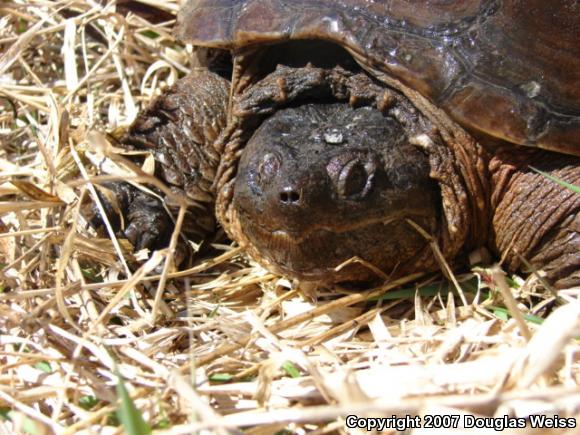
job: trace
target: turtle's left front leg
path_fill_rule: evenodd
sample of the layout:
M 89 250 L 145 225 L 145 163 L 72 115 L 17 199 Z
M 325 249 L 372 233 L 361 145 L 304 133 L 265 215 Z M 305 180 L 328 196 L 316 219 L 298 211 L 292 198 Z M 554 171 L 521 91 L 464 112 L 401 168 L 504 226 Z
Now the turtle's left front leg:
M 492 177 L 493 193 L 492 198 L 494 243 L 509 269 L 514 270 L 518 268 L 527 269 L 526 261 L 535 269 L 542 269 L 546 274 L 546 279 L 557 288 L 567 288 L 580 284 L 580 195 L 533 170 L 535 168 L 565 182 L 580 185 L 580 158 L 541 150 L 509 147 L 497 153 L 489 164 Z
M 177 195 L 184 195 L 193 206 L 188 209 L 181 231 L 189 239 L 200 240 L 215 229 L 213 180 L 220 157 L 220 150 L 213 148 L 217 138 L 226 125 L 229 90 L 229 82 L 208 70 L 200 69 L 192 72 L 151 102 L 140 114 L 125 136 L 121 140 L 122 146 L 128 149 L 150 151 L 155 158 L 155 175 L 169 186 Z M 123 228 L 119 228 L 136 248 L 160 248 L 167 244 L 173 227 L 171 218 L 165 209 L 174 210 L 176 205 L 166 201 L 165 205 L 156 197 L 138 189 L 129 183 L 108 183 L 105 187 L 111 191 L 117 206 L 113 207 L 104 195 L 100 195 L 112 224 L 124 222 Z M 121 212 L 123 220 L 115 214 Z

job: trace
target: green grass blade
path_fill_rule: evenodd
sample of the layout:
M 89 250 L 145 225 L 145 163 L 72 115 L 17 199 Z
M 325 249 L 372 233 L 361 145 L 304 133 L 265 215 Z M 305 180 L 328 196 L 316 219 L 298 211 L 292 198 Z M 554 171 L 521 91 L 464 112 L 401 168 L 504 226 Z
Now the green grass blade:
M 230 374 L 224 373 L 219 373 L 209 376 L 209 380 L 213 382 L 228 382 L 232 380 L 233 378 L 234 377 Z
M 301 375 L 299 370 L 291 361 L 287 361 L 282 364 L 282 368 L 290 377 L 295 378 L 299 378 Z
M 530 166 L 531 169 L 540 174 L 546 178 L 572 191 L 578 194 L 580 194 L 580 187 L 570 183 L 568 183 L 562 180 L 547 173 Z
M 498 317 L 503 320 L 508 320 L 511 316 L 507 308 L 499 307 L 490 305 L 486 307 L 488 310 Z M 524 319 L 528 322 L 538 324 L 542 324 L 544 321 L 544 319 L 535 315 L 523 314 Z
M 120 373 L 116 369 L 117 383 L 116 388 L 118 397 L 120 400 L 119 408 L 117 410 L 117 415 L 127 434 L 132 435 L 149 435 L 152 431 L 149 425 L 144 420 L 142 415 L 131 398 L 125 386 L 124 382 Z

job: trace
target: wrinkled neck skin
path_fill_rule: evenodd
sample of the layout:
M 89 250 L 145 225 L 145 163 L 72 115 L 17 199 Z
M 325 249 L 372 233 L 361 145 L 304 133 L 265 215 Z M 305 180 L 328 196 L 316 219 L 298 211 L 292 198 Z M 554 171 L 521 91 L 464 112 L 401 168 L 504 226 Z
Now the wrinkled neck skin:
M 492 231 L 490 243 L 501 256 L 505 265 L 509 270 L 524 269 L 531 271 L 543 269 L 544 279 L 556 288 L 570 288 L 580 285 L 580 202 L 580 195 L 548 179 L 543 175 L 530 168 L 534 168 L 573 185 L 580 185 L 580 158 L 573 156 L 524 147 L 506 146 L 497 150 L 490 163 L 492 190 L 491 206 L 494 211 L 492 219 Z
M 473 139 L 443 113 L 411 90 L 396 86 L 381 73 L 357 73 L 338 68 L 327 70 L 308 67 L 279 69 L 254 83 L 240 71 L 232 88 L 240 94 L 234 97 L 231 123 L 216 145 L 224 150 L 215 185 L 217 195 L 216 214 L 229 235 L 268 269 L 300 280 L 325 283 L 379 280 L 437 268 L 428 240 L 409 224 L 410 219 L 436 240 L 444 256 L 451 260 L 462 250 L 483 244 L 488 236 L 489 193 L 486 155 Z

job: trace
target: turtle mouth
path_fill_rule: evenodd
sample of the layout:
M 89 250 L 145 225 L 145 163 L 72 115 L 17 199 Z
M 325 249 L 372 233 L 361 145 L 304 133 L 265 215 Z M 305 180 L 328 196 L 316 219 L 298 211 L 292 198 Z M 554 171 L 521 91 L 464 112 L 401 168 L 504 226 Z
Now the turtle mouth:
M 426 247 L 427 241 L 421 236 L 407 223 L 405 219 L 411 219 L 429 231 L 433 230 L 435 224 L 431 216 L 420 213 L 400 213 L 387 217 L 383 216 L 359 220 L 354 219 L 350 224 L 335 225 L 323 224 L 313 225 L 303 230 L 272 225 L 257 221 L 255 217 L 242 213 L 238 214 L 239 226 L 255 251 L 255 256 L 269 269 L 303 281 L 335 282 L 344 281 L 377 279 L 377 274 L 359 264 L 337 271 L 337 267 L 355 257 L 363 259 L 388 275 L 395 269 L 415 256 Z
M 304 243 L 314 236 L 319 235 L 322 233 L 335 234 L 345 233 L 376 224 L 381 224 L 387 226 L 397 221 L 404 219 L 403 215 L 398 217 L 369 219 L 359 222 L 353 225 L 335 226 L 332 227 L 327 225 L 314 225 L 306 230 L 297 230 L 281 228 L 271 229 L 255 221 L 253 223 L 263 231 L 270 234 L 273 237 L 295 244 Z M 406 217 L 410 218 L 412 217 L 407 215 Z
M 273 223 L 269 225 L 261 220 L 259 215 L 247 210 L 243 207 L 239 207 L 237 212 L 242 228 L 246 228 L 246 234 L 252 239 L 252 234 L 256 233 L 263 237 L 273 238 L 285 241 L 292 244 L 298 244 L 305 243 L 314 238 L 318 238 L 322 235 L 339 235 L 357 231 L 374 225 L 386 227 L 394 223 L 403 221 L 409 219 L 420 221 L 424 221 L 432 216 L 430 213 L 417 210 L 408 210 L 390 211 L 389 216 L 385 216 L 387 210 L 379 210 L 375 216 L 351 216 L 347 219 L 337 219 L 331 223 L 311 223 L 305 228 L 298 228 L 287 222 L 280 224 Z

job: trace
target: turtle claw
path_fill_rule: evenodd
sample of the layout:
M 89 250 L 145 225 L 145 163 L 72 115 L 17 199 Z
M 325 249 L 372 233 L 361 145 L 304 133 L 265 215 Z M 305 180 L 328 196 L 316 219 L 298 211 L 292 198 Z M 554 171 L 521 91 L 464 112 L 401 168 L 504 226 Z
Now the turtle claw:
M 107 192 L 106 196 L 102 190 L 98 194 L 108 221 L 117 234 L 128 239 L 137 251 L 146 248 L 151 250 L 162 248 L 168 244 L 172 226 L 172 221 L 161 200 L 142 191 L 127 183 L 117 182 L 103 185 Z M 90 225 L 96 228 L 102 227 L 104 219 L 97 207 L 93 205 L 90 215 Z
M 160 228 L 159 223 L 149 219 L 139 219 L 131 222 L 124 231 L 124 235 L 131 243 L 137 251 L 144 249 L 152 250 L 164 244 L 163 242 L 166 238 L 164 232 L 164 228 Z
M 125 227 L 124 232 L 125 237 L 132 243 L 136 250 L 147 249 L 153 250 L 167 246 L 171 232 L 172 222 L 162 203 L 159 199 L 138 191 L 130 204 Z

